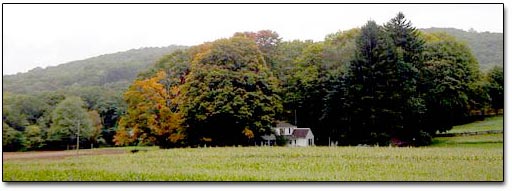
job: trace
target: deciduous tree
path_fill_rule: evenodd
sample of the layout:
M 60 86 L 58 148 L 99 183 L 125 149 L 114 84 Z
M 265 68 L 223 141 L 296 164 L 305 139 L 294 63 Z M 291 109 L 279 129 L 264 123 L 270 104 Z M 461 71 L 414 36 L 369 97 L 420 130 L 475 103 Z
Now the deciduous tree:
M 172 86 L 169 91 L 165 87 L 164 82 L 168 78 L 165 72 L 161 71 L 151 78 L 135 81 L 130 87 L 124 96 L 128 106 L 127 113 L 121 117 L 117 132 L 114 138 L 117 145 L 127 145 L 133 143 L 155 145 L 165 148 L 174 147 L 183 145 L 183 141 L 185 137 L 185 132 L 183 128 L 183 114 L 178 110 L 179 102 L 176 98 L 180 93 L 180 88 L 177 86 Z
M 24 144 L 25 146 L 25 137 L 24 137 L 22 132 L 18 131 L 10 126 L 4 122 L 2 126 L 2 150 L 5 151 L 16 151 L 23 150 L 25 149 Z
M 60 141 L 64 143 L 74 143 L 79 136 L 80 140 L 89 140 L 93 132 L 92 123 L 87 112 L 85 104 L 80 97 L 70 96 L 58 104 L 52 113 L 52 124 L 49 130 L 49 139 L 51 140 Z
M 487 88 L 488 93 L 490 98 L 491 107 L 494 109 L 503 109 L 504 107 L 504 74 L 503 67 L 493 67 L 487 74 L 486 79 L 488 83 Z
M 237 36 L 227 39 L 222 39 L 194 47 L 191 51 L 195 57 L 192 61 L 190 73 L 186 78 L 186 82 L 183 87 L 184 94 L 181 94 L 184 101 L 183 108 L 187 121 L 191 144 L 196 145 L 206 143 L 217 145 L 226 145 L 249 144 L 253 141 L 253 138 L 269 132 L 276 114 L 281 108 L 280 98 L 277 94 L 277 80 L 272 74 L 254 40 L 243 36 Z
M 478 69 L 478 63 L 476 59 L 472 54 L 470 49 L 464 43 L 445 33 L 432 33 L 430 34 L 423 34 L 423 38 L 425 39 L 424 66 L 421 71 L 422 73 L 422 78 L 420 82 L 420 88 L 426 103 L 427 111 L 423 125 L 423 129 L 431 134 L 447 131 L 457 124 L 465 120 L 469 115 L 470 110 L 476 107 L 476 102 L 479 98 L 475 97 L 477 89 L 479 89 L 479 81 L 480 77 Z

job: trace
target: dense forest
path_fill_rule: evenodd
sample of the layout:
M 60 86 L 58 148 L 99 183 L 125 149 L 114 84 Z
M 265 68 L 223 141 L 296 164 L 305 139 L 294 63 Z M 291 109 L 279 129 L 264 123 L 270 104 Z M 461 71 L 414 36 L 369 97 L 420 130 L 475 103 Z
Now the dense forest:
M 272 133 L 270 129 L 278 121 L 287 121 L 300 127 L 311 128 L 315 135 L 316 145 L 327 145 L 334 141 L 341 145 L 387 145 L 397 141 L 414 146 L 428 145 L 435 134 L 449 130 L 452 126 L 469 121 L 490 111 L 495 112 L 503 108 L 503 49 L 502 34 L 468 32 L 445 29 L 416 29 L 401 13 L 382 26 L 370 20 L 360 28 L 328 34 L 323 42 L 304 40 L 283 41 L 277 32 L 266 30 L 255 32 L 238 32 L 231 37 L 190 47 L 172 46 L 164 48 L 148 48 L 101 56 L 45 69 L 38 68 L 23 74 L 4 76 L 3 117 L 3 150 L 64 149 L 76 142 L 78 131 L 82 132 L 79 142 L 94 146 L 133 145 L 157 145 L 164 148 L 204 145 L 252 145 L 263 135 Z

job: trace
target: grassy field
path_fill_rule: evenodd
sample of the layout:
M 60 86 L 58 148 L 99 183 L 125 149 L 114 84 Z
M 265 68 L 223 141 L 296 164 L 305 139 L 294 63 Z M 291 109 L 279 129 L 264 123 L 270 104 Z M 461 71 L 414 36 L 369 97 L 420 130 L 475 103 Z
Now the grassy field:
M 467 124 L 456 126 L 454 127 L 449 131 L 446 133 L 453 133 L 474 132 L 482 131 L 497 130 L 503 130 L 504 126 L 503 125 L 503 117 L 502 115 L 500 116 L 490 117 L 485 119 L 485 120 Z
M 504 136 L 501 132 L 501 134 L 492 134 L 478 135 L 468 136 L 446 137 L 439 137 L 434 139 L 432 147 L 449 147 L 453 148 L 456 147 L 460 148 L 464 147 L 485 148 L 496 148 L 503 149 L 503 142 Z
M 440 137 L 435 139 L 433 146 L 416 148 L 376 147 L 316 147 L 300 148 L 278 147 L 235 147 L 213 148 L 190 148 L 161 150 L 153 147 L 138 148 L 142 151 L 135 153 L 128 152 L 134 148 L 116 148 L 83 150 L 78 158 L 75 151 L 62 151 L 58 153 L 29 153 L 4 153 L 3 164 L 3 181 L 10 181 L 503 181 L 503 134 L 490 134 L 459 137 Z

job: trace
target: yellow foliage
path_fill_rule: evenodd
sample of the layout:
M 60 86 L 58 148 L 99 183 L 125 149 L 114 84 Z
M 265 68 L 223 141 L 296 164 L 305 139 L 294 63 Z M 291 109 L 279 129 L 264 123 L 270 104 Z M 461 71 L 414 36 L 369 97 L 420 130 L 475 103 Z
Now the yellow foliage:
M 211 142 L 213 139 L 212 138 L 204 137 L 200 139 L 202 140 L 200 141 L 207 142 Z
M 254 134 L 253 131 L 246 127 L 242 132 L 248 139 L 250 139 L 254 138 Z
M 176 143 L 185 138 L 184 131 L 182 126 L 183 120 L 183 115 L 178 111 L 172 111 L 170 107 L 176 106 L 180 103 L 177 98 L 180 89 L 177 85 L 170 88 L 170 92 L 167 92 L 165 86 L 161 83 L 168 77 L 164 71 L 160 71 L 153 77 L 148 79 L 138 80 L 133 83 L 124 95 L 125 99 L 128 104 L 128 109 L 126 114 L 122 116 L 119 124 L 119 128 L 116 134 L 115 139 L 116 145 L 126 145 L 140 139 L 143 143 L 147 142 L 154 143 L 161 138 L 166 139 L 173 143 Z

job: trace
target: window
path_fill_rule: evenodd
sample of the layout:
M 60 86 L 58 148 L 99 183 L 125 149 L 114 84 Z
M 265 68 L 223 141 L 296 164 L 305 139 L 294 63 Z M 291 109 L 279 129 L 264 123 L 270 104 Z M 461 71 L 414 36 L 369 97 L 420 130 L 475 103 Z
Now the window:
M 312 139 L 308 139 L 308 145 L 313 145 L 313 140 Z

